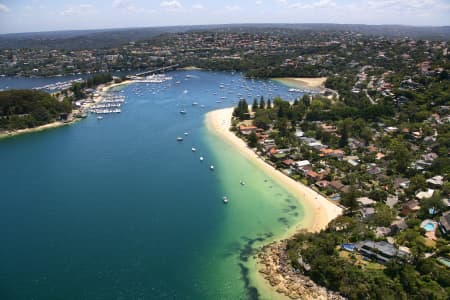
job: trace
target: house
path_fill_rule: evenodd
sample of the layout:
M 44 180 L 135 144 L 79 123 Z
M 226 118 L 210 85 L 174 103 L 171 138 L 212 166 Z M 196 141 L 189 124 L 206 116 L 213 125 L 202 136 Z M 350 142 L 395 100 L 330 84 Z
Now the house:
M 297 139 L 299 139 L 304 136 L 304 132 L 299 129 L 296 129 L 295 135 Z
M 375 235 L 377 238 L 381 238 L 387 236 L 391 234 L 391 229 L 388 227 L 377 227 L 375 230 Z
M 401 188 L 405 189 L 409 187 L 410 181 L 409 179 L 405 178 L 398 178 L 394 179 L 394 187 L 397 188 Z
M 401 213 L 404 215 L 407 215 L 413 212 L 420 210 L 420 206 L 418 201 L 416 200 L 410 200 L 403 205 Z
M 378 166 L 373 166 L 368 169 L 367 168 L 366 174 L 371 175 L 378 175 L 382 173 L 382 172 L 381 168 L 377 167 Z
M 325 180 L 320 180 L 322 181 L 318 181 L 314 184 L 318 187 L 322 189 L 325 189 L 329 187 L 330 183 L 329 181 Z
M 295 165 L 295 161 L 291 159 L 287 159 L 283 161 L 282 160 L 282 164 L 287 167 L 291 167 L 291 166 Z
M 421 191 L 416 194 L 416 198 L 420 200 L 422 200 L 426 198 L 430 198 L 432 197 L 434 193 L 434 189 L 429 189 L 426 191 Z
M 246 135 L 250 135 L 252 133 L 256 133 L 257 129 L 257 127 L 255 126 L 250 126 L 240 125 L 239 130 L 241 134 Z
M 397 249 L 393 245 L 388 243 L 384 241 L 377 242 L 368 240 L 364 241 L 356 242 L 355 247 L 359 253 L 368 258 L 376 261 L 380 263 L 388 263 L 392 258 L 397 257 L 405 259 L 409 258 L 408 257 L 408 253 L 402 250 Z
M 447 234 L 446 235 L 450 233 L 450 211 L 446 211 L 441 217 L 439 221 L 439 225 L 441 230 L 443 234 Z
M 343 150 L 337 149 L 321 148 L 320 151 L 321 152 L 320 156 L 329 157 L 343 158 L 345 154 L 345 153 Z
M 341 181 L 331 181 L 329 185 L 332 188 L 337 191 L 342 191 L 340 190 L 344 188 L 344 183 L 343 185 Z
M 314 170 L 310 170 L 306 172 L 306 175 L 307 179 L 313 182 L 316 182 L 318 180 L 319 176 L 319 174 L 318 173 L 313 171 Z
M 438 155 L 436 153 L 432 152 L 424 154 L 421 157 L 422 159 L 428 163 L 432 163 L 434 160 L 438 158 Z
M 295 166 L 299 169 L 301 169 L 307 166 L 309 166 L 312 164 L 307 160 L 301 160 L 303 161 L 299 161 L 295 162 Z
M 439 175 L 438 175 L 426 180 L 427 183 L 431 186 L 437 188 L 443 185 L 443 176 Z
M 345 156 L 343 159 L 343 160 L 348 162 L 351 166 L 355 167 L 359 165 L 359 157 L 357 156 Z
M 376 212 L 374 208 L 372 207 L 364 207 L 359 210 L 362 219 L 364 219 L 369 218 L 374 216 Z
M 404 230 L 408 228 L 408 226 L 405 221 L 404 219 L 400 219 L 391 223 L 391 224 L 389 227 L 391 231 L 391 234 L 396 234 L 399 232 Z
M 392 210 L 396 204 L 397 204 L 399 200 L 398 201 L 398 196 L 395 196 L 389 195 L 386 200 L 386 205 L 388 205 Z
M 356 199 L 358 203 L 362 206 L 370 206 L 376 204 L 376 201 L 373 200 L 367 197 L 361 197 Z

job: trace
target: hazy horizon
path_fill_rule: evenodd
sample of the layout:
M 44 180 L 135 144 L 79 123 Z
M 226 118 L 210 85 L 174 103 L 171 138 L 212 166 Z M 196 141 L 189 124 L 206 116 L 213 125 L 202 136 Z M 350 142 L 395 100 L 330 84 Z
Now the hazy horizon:
M 72 30 L 92 30 L 153 27 L 234 24 L 292 24 L 315 23 L 340 24 L 431 26 L 450 26 L 450 0 L 409 0 L 365 0 L 361 1 L 351 0 L 255 0 L 247 2 L 227 1 L 164 0 L 155 1 L 133 0 L 84 0 L 78 1 L 34 0 L 0 1 L 0 34 Z

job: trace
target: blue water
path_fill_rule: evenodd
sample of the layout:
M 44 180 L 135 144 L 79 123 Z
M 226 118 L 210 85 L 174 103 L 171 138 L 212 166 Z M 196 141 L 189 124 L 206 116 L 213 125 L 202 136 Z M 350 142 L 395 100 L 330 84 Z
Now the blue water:
M 434 231 L 435 229 L 435 225 L 432 223 L 426 223 L 423 227 L 427 232 Z
M 245 80 L 238 74 L 192 71 L 179 71 L 169 74 L 175 79 L 161 85 L 132 84 L 121 89 L 128 99 L 120 114 L 109 115 L 100 121 L 93 116 L 72 125 L 47 131 L 0 140 L 0 299 L 245 299 L 257 297 L 247 282 L 241 255 L 251 241 L 260 241 L 281 233 L 302 217 L 302 212 L 288 193 L 269 180 L 253 166 L 204 128 L 204 116 L 207 111 L 233 105 L 241 93 L 250 103 L 253 95 L 292 97 L 287 88 L 274 82 Z M 242 176 L 246 177 L 248 189 L 243 188 L 237 183 Z M 231 198 L 227 207 L 220 200 L 224 194 Z M 16 83 L 9 85 L 33 87 L 33 83 Z M 179 114 L 180 107 L 185 107 L 188 113 L 184 116 Z M 209 171 L 209 164 L 217 165 L 216 172 Z M 176 136 L 185 136 L 184 142 L 176 142 Z M 200 154 L 206 158 L 202 164 L 199 159 Z M 191 146 L 199 150 L 191 152 Z M 191 105 L 195 100 L 199 106 Z

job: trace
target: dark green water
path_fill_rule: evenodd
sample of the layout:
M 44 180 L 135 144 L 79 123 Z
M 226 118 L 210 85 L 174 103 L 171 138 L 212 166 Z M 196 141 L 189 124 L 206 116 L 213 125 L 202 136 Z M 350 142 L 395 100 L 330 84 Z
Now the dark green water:
M 240 75 L 206 72 L 173 72 L 174 81 L 160 85 L 133 84 L 122 89 L 128 100 L 121 114 L 108 116 L 99 122 L 94 116 L 73 125 L 44 132 L 0 140 L 0 299 L 255 299 L 263 296 L 249 280 L 247 258 L 254 247 L 284 232 L 288 227 L 302 218 L 302 209 L 288 193 L 269 179 L 258 169 L 204 127 L 204 116 L 207 111 L 232 105 L 239 95 L 279 95 L 288 97 L 288 88 L 273 82 L 244 81 Z M 189 112 L 184 117 L 178 113 L 182 105 Z M 185 132 L 190 132 L 181 143 L 175 140 Z M 226 194 L 231 202 L 225 206 L 221 200 Z M 208 168 L 211 163 L 217 168 L 213 173 Z M 242 178 L 246 181 L 245 187 L 238 184 Z M 204 163 L 198 159 L 201 155 L 205 157 Z M 192 152 L 190 147 L 197 147 L 197 152 Z M 195 100 L 199 106 L 190 105 Z M 193 75 L 187 81 L 186 74 Z

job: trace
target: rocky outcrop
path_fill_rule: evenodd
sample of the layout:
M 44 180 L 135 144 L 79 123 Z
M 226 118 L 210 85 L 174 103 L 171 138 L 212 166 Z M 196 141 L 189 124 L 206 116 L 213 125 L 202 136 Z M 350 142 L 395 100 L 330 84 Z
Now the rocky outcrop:
M 259 271 L 262 275 L 278 293 L 283 294 L 291 299 L 318 299 L 343 300 L 345 298 L 336 293 L 327 290 L 326 288 L 319 286 L 310 279 L 299 272 L 292 267 L 286 253 L 286 241 L 281 241 L 270 244 L 264 247 L 258 254 L 258 260 L 260 267 Z

